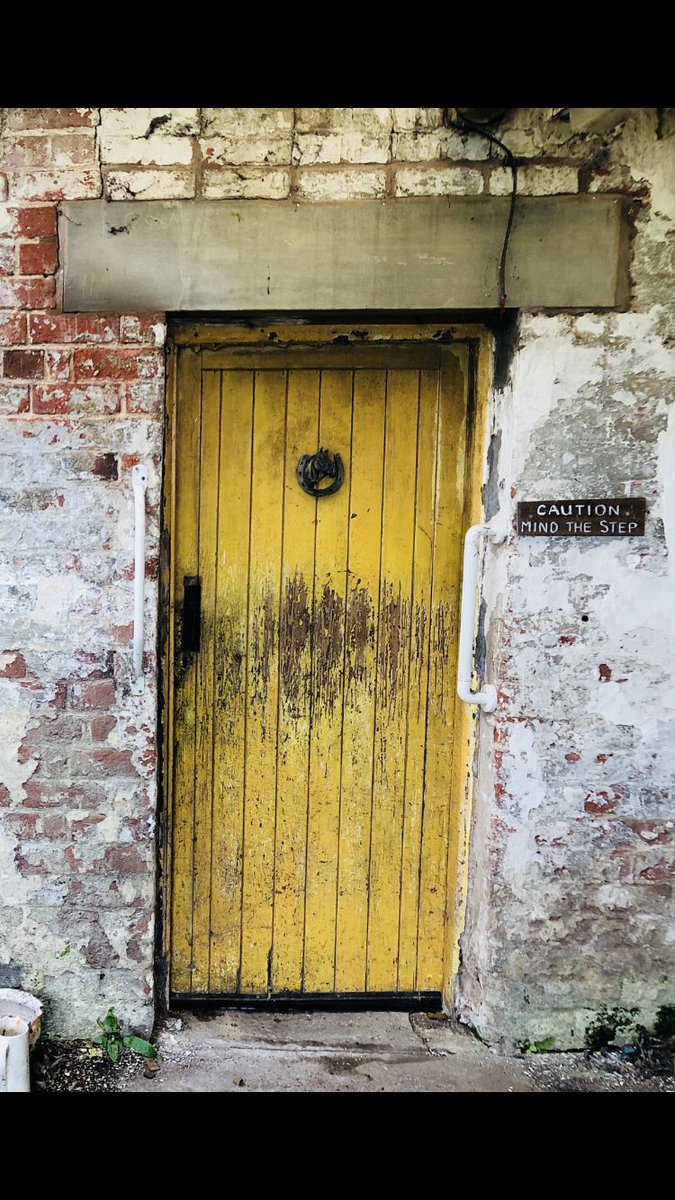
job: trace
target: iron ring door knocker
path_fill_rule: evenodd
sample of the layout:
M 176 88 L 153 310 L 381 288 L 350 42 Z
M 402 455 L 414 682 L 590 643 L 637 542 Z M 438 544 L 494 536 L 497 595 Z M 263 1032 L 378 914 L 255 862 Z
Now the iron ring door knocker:
M 306 454 L 301 457 L 297 469 L 297 477 L 301 487 L 308 494 L 317 498 L 322 498 L 336 493 L 342 486 L 345 474 L 343 460 L 339 454 L 331 455 L 327 449 L 321 448 L 313 455 Z M 333 480 L 328 486 L 324 487 L 318 485 L 325 479 Z

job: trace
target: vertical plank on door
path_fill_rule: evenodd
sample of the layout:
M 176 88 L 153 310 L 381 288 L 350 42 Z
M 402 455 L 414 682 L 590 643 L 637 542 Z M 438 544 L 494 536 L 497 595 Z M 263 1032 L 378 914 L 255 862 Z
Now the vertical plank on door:
M 447 877 L 450 797 L 454 735 L 453 721 L 456 701 L 456 662 L 464 473 L 466 424 L 466 378 L 458 352 L 446 350 L 441 371 L 441 397 L 437 455 L 438 464 L 435 513 L 426 764 L 425 804 L 421 861 L 417 985 L 418 990 L 438 989 L 443 983 L 443 955 L 447 910 Z
M 214 811 L 211 868 L 211 952 L 210 991 L 236 993 L 239 979 L 242 899 L 243 835 L 249 552 L 253 386 L 253 372 L 233 369 L 222 373 L 222 393 L 218 538 L 215 623 L 214 766 Z
M 274 991 L 302 991 L 304 926 L 311 670 L 311 614 L 314 577 L 314 551 L 317 502 L 300 488 L 295 470 L 302 455 L 314 451 L 319 445 L 319 372 L 315 370 L 290 370 L 288 378 L 288 401 L 285 463 L 284 536 L 282 561 L 279 677 L 280 681 L 274 905 L 273 969 L 272 978 Z
M 307 838 L 304 991 L 333 991 L 335 976 L 335 935 L 344 667 L 344 640 L 349 510 L 349 482 L 347 478 L 339 492 L 317 502 L 315 567 L 314 578 L 311 720 Z M 321 374 L 319 443 L 334 453 L 339 451 L 347 468 L 350 460 L 353 371 L 328 369 Z
M 406 735 L 412 584 L 412 560 L 416 486 L 419 371 L 389 370 L 387 388 L 382 544 L 376 687 L 368 940 L 367 988 L 375 992 L 396 990 L 397 970 Z
M 370 847 L 370 831 L 376 660 L 376 627 L 379 596 L 386 371 L 365 370 L 355 371 L 351 464 L 349 474 L 349 524 L 348 577 L 345 634 L 345 668 L 336 940 L 336 990 L 364 993 L 366 986 L 366 949 Z
M 178 369 L 178 401 L 176 417 L 176 524 L 173 532 L 175 565 L 174 684 L 175 688 L 172 919 L 172 990 L 186 993 L 192 990 L 193 856 L 194 795 L 195 791 L 196 664 L 194 655 L 184 656 L 182 649 L 182 615 L 185 577 L 198 575 L 199 451 L 201 396 L 201 356 L 190 347 L 180 350 Z
M 436 453 L 439 395 L 438 371 L 422 370 L 420 374 L 420 397 L 418 427 L 418 456 L 413 557 L 413 585 L 408 700 L 404 809 L 403 813 L 398 986 L 399 991 L 415 991 L 422 821 L 424 808 L 424 774 L 429 660 L 428 656 L 431 603 L 431 589 Z
M 255 370 L 255 379 L 249 572 L 249 613 L 248 626 L 246 764 L 243 872 L 241 991 L 262 994 L 270 988 L 271 979 L 274 873 L 277 727 L 278 723 L 278 620 L 280 591 L 285 438 L 286 371 Z
M 195 795 L 193 845 L 193 900 L 194 908 L 193 931 L 193 991 L 208 992 L 210 932 L 212 799 L 213 795 L 213 763 L 216 563 L 217 547 L 220 439 L 220 373 L 207 370 L 202 377 L 198 559 L 198 572 L 201 582 L 201 629 L 200 648 L 197 658 L 195 760 Z

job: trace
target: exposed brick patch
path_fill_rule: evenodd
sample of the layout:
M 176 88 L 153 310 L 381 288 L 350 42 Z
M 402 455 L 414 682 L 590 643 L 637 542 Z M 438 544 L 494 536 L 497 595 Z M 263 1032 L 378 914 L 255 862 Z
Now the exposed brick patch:
M 20 350 L 5 350 L 3 357 L 3 373 L 6 378 L 25 379 L 35 379 L 42 378 L 44 374 L 44 352 L 40 350 Z
M 24 805 L 29 808 L 54 808 L 63 807 L 69 810 L 75 808 L 84 809 L 106 804 L 106 792 L 100 783 L 85 781 L 72 782 L 42 779 L 32 777 L 24 785 L 25 798 Z
M 93 750 L 92 761 L 108 776 L 126 776 L 133 777 L 137 775 L 136 767 L 133 762 L 130 750 L 109 749 Z
M 49 315 L 34 313 L 29 316 L 30 338 L 32 343 L 111 343 L 119 340 L 120 332 L 120 318 L 115 316 L 92 314 L 59 314 Z
M 72 684 L 70 691 L 70 706 L 76 710 L 107 709 L 114 705 L 116 697 L 116 690 L 114 681 L 105 679 L 85 684 Z
M 25 841 L 54 840 L 62 840 L 67 832 L 67 824 L 64 814 L 41 814 L 37 812 L 13 812 L 5 815 L 3 819 L 11 829 L 14 837 Z
M 145 570 L 145 574 L 146 578 L 157 578 L 159 569 L 159 560 L 158 556 L 150 555 L 146 557 Z M 122 570 L 122 577 L 127 580 L 133 580 L 135 576 L 135 564 L 132 562 Z
M 74 356 L 74 378 L 85 380 L 99 378 L 105 378 L 119 380 L 156 378 L 161 368 L 161 358 L 156 354 L 148 351 L 130 348 L 76 350 Z
M 51 715 L 40 717 L 34 727 L 28 729 L 22 742 L 22 750 L 32 753 L 50 743 L 59 747 L 64 747 L 66 743 L 74 743 L 82 740 L 84 729 L 83 722 L 79 715 L 60 711 L 56 716 Z
M 79 167 L 59 170 L 24 172 L 15 175 L 11 178 L 10 193 L 13 200 L 34 201 L 54 201 L 98 198 L 101 194 L 101 180 L 98 168 Z
M 3 821 L 8 829 L 11 829 L 12 835 L 15 839 L 30 840 L 34 840 L 36 835 L 37 814 L 10 812 L 3 817 Z
M 161 379 L 149 382 L 132 384 L 123 388 L 123 396 L 126 412 L 133 414 L 143 414 L 158 415 L 162 413 L 164 408 L 164 387 Z
M 19 248 L 19 273 L 23 275 L 47 275 L 54 274 L 58 267 L 58 249 L 56 240 L 21 244 Z
M 78 858 L 73 848 L 71 847 L 67 847 L 64 855 L 72 871 L 75 872 L 79 870 L 84 864 L 84 859 Z
M 33 411 L 38 414 L 101 413 L 113 414 L 120 412 L 120 399 L 117 387 L 111 384 L 80 385 L 63 383 L 36 386 L 34 390 Z
M 48 129 L 57 129 L 95 126 L 98 121 L 99 110 L 95 108 L 8 108 L 7 113 L 7 128 L 11 130 Z
M 40 238 L 47 239 L 57 237 L 57 210 L 54 206 L 44 207 L 26 208 L 17 210 L 17 217 L 18 231 L 24 238 Z
M 644 820 L 632 817 L 625 817 L 622 822 L 624 826 L 628 828 L 648 844 L 669 844 L 674 838 L 671 830 L 665 827 L 663 823 L 650 820 Z
M 22 876 L 28 878 L 35 876 L 44 877 L 50 874 L 50 870 L 48 866 L 38 858 L 22 854 L 18 850 L 15 854 L 14 859 L 17 869 Z
M 109 451 L 108 453 L 97 456 L 91 469 L 92 474 L 107 481 L 118 480 L 118 456 Z
M 67 349 L 50 347 L 45 351 L 46 369 L 47 376 L 52 380 L 67 380 L 71 378 L 72 358 L 72 352 Z
M 115 952 L 111 942 L 100 929 L 96 935 L 92 937 L 86 945 L 81 948 L 88 965 L 98 968 L 115 966 L 119 959 L 119 955 Z
M 0 381 L 0 416 L 13 416 L 28 413 L 30 406 L 30 393 L 27 385 L 5 383 Z
M 105 851 L 104 860 L 107 868 L 117 874 L 142 874 L 146 868 L 146 863 L 137 846 L 133 845 L 112 847 Z
M 126 645 L 132 641 L 134 627 L 133 622 L 122 625 L 117 625 L 113 624 L 110 628 L 110 633 L 115 641 Z
M 117 725 L 117 717 L 110 715 L 98 716 L 92 719 L 90 730 L 93 742 L 104 742 L 107 738 L 109 734 Z
M 26 343 L 27 338 L 27 319 L 25 313 L 16 313 L 5 311 L 0 311 L 0 346 L 9 346 Z
M 87 830 L 105 821 L 105 814 L 98 812 L 87 812 L 83 817 L 75 819 L 71 821 L 71 831 L 75 834 L 86 834 Z
M 159 346 L 164 345 L 165 337 L 165 321 L 164 314 L 154 312 L 140 315 L 124 315 L 121 319 L 121 331 L 120 340 L 124 343 L 138 343 Z
M 60 167 L 70 167 L 90 164 L 95 158 L 95 143 L 93 130 L 81 133 L 60 132 L 47 136 L 40 135 L 5 137 L 4 161 L 9 170 Z
M 586 812 L 598 815 L 607 815 L 613 813 L 617 806 L 617 797 L 610 798 L 607 791 L 600 791 L 595 793 L 595 798 L 588 796 L 584 803 L 584 808 Z
M 44 837 L 50 839 L 59 840 L 65 837 L 68 830 L 66 816 L 59 814 L 45 814 L 41 819 L 41 832 Z
M 675 873 L 675 864 L 665 859 L 660 859 L 658 862 L 640 871 L 639 877 L 649 882 L 660 882 L 669 880 Z
M 55 281 L 53 277 L 15 280 L 0 279 L 0 308 L 17 309 L 49 309 L 55 307 L 56 300 L 55 291 Z
M 12 656 L 9 662 L 2 663 L 2 659 L 6 655 L 0 655 L 0 678 L 11 679 L 25 678 L 27 671 L 24 655 L 17 651 L 9 651 L 4 653 Z

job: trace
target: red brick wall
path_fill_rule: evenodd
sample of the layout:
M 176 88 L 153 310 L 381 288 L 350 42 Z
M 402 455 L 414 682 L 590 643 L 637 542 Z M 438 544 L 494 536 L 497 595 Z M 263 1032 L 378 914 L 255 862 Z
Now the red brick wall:
M 146 1031 L 152 1026 L 156 764 L 156 670 L 155 641 L 158 516 L 164 377 L 164 320 L 160 314 L 64 314 L 59 311 L 57 201 L 101 195 L 97 140 L 98 110 L 14 110 L 5 112 L 0 200 L 0 715 L 4 733 L 0 762 L 0 875 L 0 986 L 24 986 L 44 996 L 50 1034 L 93 1034 L 96 1018 L 114 1003 L 124 1020 Z M 149 466 L 147 569 L 146 693 L 131 695 L 131 642 L 133 630 L 133 506 L 130 469 L 141 458 Z

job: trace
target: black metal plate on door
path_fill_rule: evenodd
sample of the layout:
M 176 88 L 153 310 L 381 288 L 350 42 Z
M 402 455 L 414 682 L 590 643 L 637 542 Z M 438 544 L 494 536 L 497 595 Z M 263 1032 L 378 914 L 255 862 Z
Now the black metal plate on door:
M 182 627 L 182 648 L 184 654 L 198 653 L 200 649 L 201 627 L 201 577 L 185 577 L 184 579 L 184 593 Z

